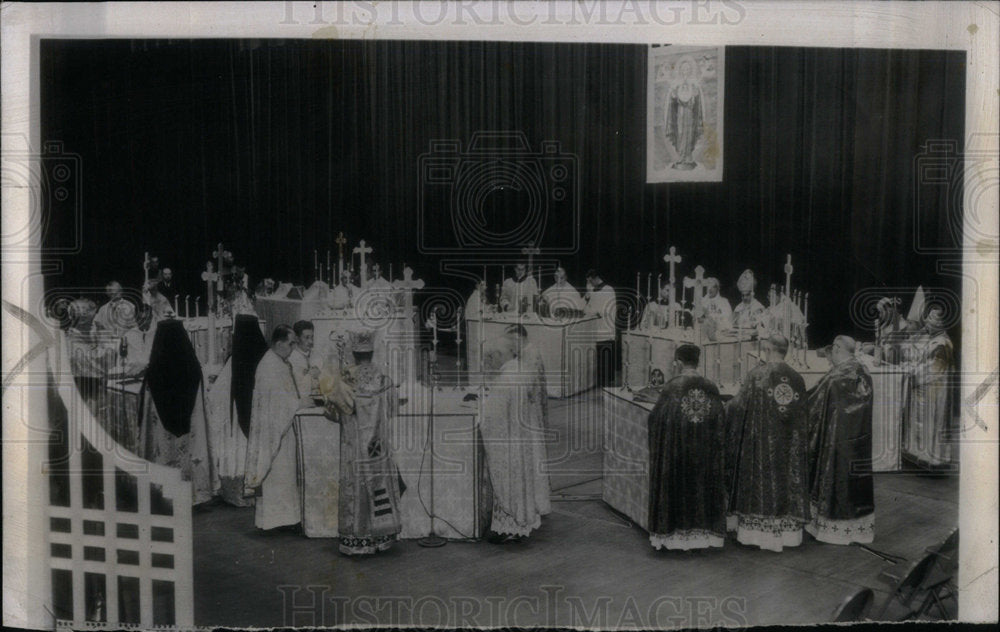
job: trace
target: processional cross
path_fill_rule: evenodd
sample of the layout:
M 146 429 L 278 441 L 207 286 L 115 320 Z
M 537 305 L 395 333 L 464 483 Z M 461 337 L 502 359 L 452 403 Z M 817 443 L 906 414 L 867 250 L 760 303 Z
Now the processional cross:
M 521 254 L 527 255 L 528 259 L 528 275 L 530 276 L 532 272 L 533 264 L 533 257 L 540 254 L 541 250 L 537 247 L 535 247 L 534 242 L 530 241 L 527 246 L 521 250 Z
M 208 302 L 208 307 L 207 311 L 208 323 L 207 335 L 208 335 L 208 365 L 213 367 L 216 363 L 216 329 L 214 303 L 214 283 L 221 281 L 221 275 L 214 270 L 213 264 L 210 260 L 206 265 L 206 269 L 201 275 L 201 279 L 207 284 Z
M 360 254 L 360 274 L 362 287 L 367 286 L 367 269 L 365 261 L 365 255 L 373 252 L 372 248 L 366 246 L 366 242 L 362 239 L 359 243 L 359 246 L 353 249 L 353 254 Z
M 337 280 L 338 282 L 344 270 L 344 245 L 348 242 L 344 237 L 343 232 L 339 232 L 338 237 L 334 240 L 338 247 L 338 271 Z M 331 279 L 331 285 L 335 284 Z
M 674 319 L 675 291 L 676 286 L 675 277 L 675 264 L 679 264 L 682 260 L 681 256 L 676 254 L 676 247 L 670 246 L 668 253 L 662 258 L 669 266 L 669 278 L 670 290 L 668 298 L 670 319 Z
M 417 289 L 422 289 L 425 284 L 423 280 L 419 279 L 413 279 L 413 269 L 404 263 L 403 266 L 403 280 L 395 282 L 395 286 L 405 291 L 405 306 L 408 315 L 412 313 L 413 304 L 412 297 L 412 290 Z
M 217 262 L 218 268 L 216 275 L 216 289 L 220 292 L 224 290 L 224 282 L 221 274 L 223 269 L 223 262 L 226 257 L 231 257 L 231 253 L 224 250 L 222 242 L 218 243 L 216 251 L 213 252 L 213 258 L 215 258 Z M 210 296 L 210 305 L 211 303 L 211 294 Z
M 693 297 L 692 306 L 696 313 L 702 308 L 703 294 L 704 268 L 700 265 L 695 267 L 694 272 L 694 277 L 684 277 L 683 282 L 685 288 L 693 288 Z

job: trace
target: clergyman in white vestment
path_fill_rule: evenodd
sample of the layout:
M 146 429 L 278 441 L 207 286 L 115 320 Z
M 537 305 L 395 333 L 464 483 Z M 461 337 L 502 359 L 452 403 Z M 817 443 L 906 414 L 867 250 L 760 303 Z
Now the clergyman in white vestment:
M 259 490 L 255 505 L 255 526 L 264 530 L 301 523 L 301 505 L 297 479 L 297 458 L 293 422 L 296 410 L 313 404 L 307 395 L 299 395 L 288 358 L 296 341 L 294 331 L 288 325 L 278 325 L 272 336 L 271 347 L 261 360 L 256 370 L 244 482 L 247 492 Z

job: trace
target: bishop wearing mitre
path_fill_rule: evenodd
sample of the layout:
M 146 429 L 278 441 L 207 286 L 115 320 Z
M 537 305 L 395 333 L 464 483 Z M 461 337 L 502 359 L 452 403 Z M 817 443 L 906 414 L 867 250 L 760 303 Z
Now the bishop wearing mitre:
M 742 273 L 737 282 L 737 286 L 743 298 L 733 311 L 733 327 L 743 329 L 756 329 L 762 322 L 765 316 L 765 308 L 754 296 L 754 290 L 756 286 L 756 282 L 753 272 L 748 269 Z

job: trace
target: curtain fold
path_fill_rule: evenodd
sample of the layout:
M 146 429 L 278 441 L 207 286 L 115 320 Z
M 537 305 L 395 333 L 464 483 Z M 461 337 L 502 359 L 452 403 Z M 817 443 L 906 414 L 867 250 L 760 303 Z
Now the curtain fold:
M 579 187 L 577 203 L 551 211 L 541 246 L 564 245 L 579 223 L 578 251 L 559 257 L 578 286 L 591 266 L 619 287 L 633 288 L 635 273 L 666 272 L 661 257 L 671 244 L 682 254 L 684 275 L 697 263 L 722 282 L 722 293 L 736 301 L 735 281 L 744 268 L 754 268 L 762 297 L 771 283 L 783 284 L 785 253 L 793 254 L 795 287 L 809 291 L 814 341 L 852 329 L 848 307 L 853 292 L 870 287 L 960 287 L 957 278 L 939 275 L 927 248 L 955 248 L 961 211 L 956 192 L 917 186 L 917 159 L 927 142 L 947 139 L 960 153 L 964 134 L 964 52 L 727 47 L 726 54 L 724 183 L 647 184 L 645 180 L 646 47 L 633 45 L 488 42 L 215 40 L 125 41 L 43 40 L 42 45 L 42 138 L 81 156 L 83 249 L 65 259 L 65 273 L 50 285 L 95 287 L 113 276 L 133 287 L 141 280 L 143 251 L 154 253 L 181 278 L 186 294 L 204 290 L 198 276 L 218 240 L 223 242 L 256 281 L 265 276 L 310 283 L 314 249 L 336 258 L 335 236 L 342 230 L 354 246 L 362 237 L 375 247 L 374 258 L 400 275 L 402 262 L 410 263 L 430 285 L 470 291 L 469 279 L 441 275 L 436 255 L 421 251 L 422 240 L 439 240 L 451 230 L 446 195 L 438 193 L 429 235 L 419 235 L 417 217 L 425 187 L 418 166 L 434 140 L 455 139 L 467 150 L 474 131 L 521 131 L 535 152 L 549 139 L 574 161 Z M 526 203 L 523 192 L 507 191 L 487 199 L 488 220 L 516 225 Z M 50 214 L 45 243 L 57 246 L 77 231 L 71 212 Z

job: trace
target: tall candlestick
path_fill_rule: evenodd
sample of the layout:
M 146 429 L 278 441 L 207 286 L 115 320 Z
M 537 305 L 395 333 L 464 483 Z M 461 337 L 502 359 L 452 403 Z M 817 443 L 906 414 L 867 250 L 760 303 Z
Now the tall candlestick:
M 190 302 L 189 304 L 190 295 L 185 295 L 185 316 L 184 314 L 185 319 L 189 318 L 190 314 L 189 312 Z
M 329 269 L 331 265 L 331 252 L 327 249 L 326 256 L 326 265 L 327 269 Z
M 659 300 L 660 293 L 662 286 L 662 273 L 658 273 L 657 278 L 657 289 L 658 293 L 656 299 L 658 303 Z
M 200 296 L 196 296 L 195 299 L 195 318 L 199 318 L 200 316 Z
M 174 298 L 174 314 L 178 317 L 180 316 L 179 307 L 179 295 L 175 295 Z
M 651 297 L 651 285 L 652 273 L 647 274 L 647 302 L 651 302 L 652 298 Z
M 637 297 L 641 297 L 641 293 L 640 282 L 641 273 L 637 271 L 636 276 L 636 291 Z

